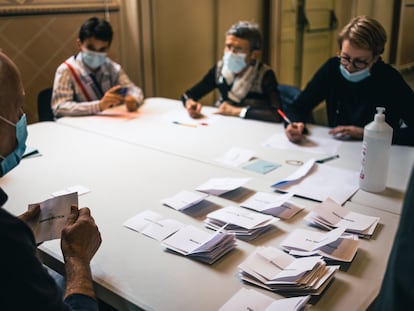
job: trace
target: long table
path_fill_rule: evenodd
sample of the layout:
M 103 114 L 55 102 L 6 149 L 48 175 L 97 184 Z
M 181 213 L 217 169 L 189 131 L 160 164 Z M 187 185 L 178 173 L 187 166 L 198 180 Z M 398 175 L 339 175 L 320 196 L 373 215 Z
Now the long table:
M 318 203 L 308 200 L 294 198 L 306 208 L 290 221 L 278 221 L 274 230 L 251 242 L 238 241 L 237 249 L 228 254 L 213 265 L 208 265 L 165 251 L 158 242 L 126 228 L 122 224 L 128 219 L 142 211 L 150 209 L 170 218 L 202 228 L 206 210 L 195 215 L 179 212 L 162 205 L 159 201 L 182 190 L 192 190 L 211 177 L 252 177 L 245 187 L 252 191 L 270 191 L 269 181 L 291 169 L 287 164 L 284 172 L 278 169 L 274 176 L 258 176 L 251 172 L 237 168 L 223 166 L 212 159 L 210 155 L 220 154 L 234 144 L 240 147 L 253 148 L 270 135 L 265 130 L 275 130 L 277 125 L 245 120 L 238 125 L 244 134 L 261 135 L 252 137 L 246 136 L 233 142 L 232 137 L 240 137 L 232 133 L 219 140 L 216 136 L 203 142 L 194 137 L 193 148 L 188 148 L 192 132 L 183 132 L 179 134 L 174 131 L 195 130 L 199 128 L 166 125 L 172 133 L 153 133 L 145 126 L 145 118 L 139 119 L 139 115 L 150 114 L 151 103 L 147 103 L 135 118 L 113 117 L 66 118 L 58 122 L 47 122 L 30 125 L 28 145 L 37 147 L 43 156 L 23 160 L 19 166 L 0 180 L 0 185 L 10 196 L 5 208 L 17 215 L 24 211 L 28 204 L 41 201 L 49 197 L 52 192 L 78 184 L 88 187 L 92 192 L 79 197 L 80 206 L 89 206 L 102 234 L 103 243 L 91 264 L 98 297 L 120 310 L 216 310 L 242 287 L 252 287 L 239 281 L 237 266 L 259 245 L 277 246 L 287 233 L 298 227 L 309 228 L 302 219 Z M 312 309 L 319 310 L 364 310 L 372 301 L 378 292 L 399 220 L 399 214 L 351 201 L 344 204 L 352 210 L 381 218 L 380 224 L 371 240 L 362 240 L 356 257 L 347 270 L 338 272 L 333 282 Z M 62 256 L 58 239 L 44 243 L 40 248 L 41 255 L 46 264 L 63 273 Z M 213 206 L 224 206 L 236 203 L 220 197 L 208 196 Z M 147 142 L 133 141 L 121 136 L 122 128 L 128 128 L 132 131 L 127 137 L 142 136 Z M 276 151 L 258 148 L 260 157 L 267 159 Z M 336 163 L 347 162 L 346 154 L 353 152 L 346 148 Z M 218 120 L 208 126 L 208 130 L 216 131 L 222 121 Z M 277 151 L 278 160 L 291 156 L 287 151 Z M 93 121 L 97 125 L 107 121 L 107 132 L 104 127 L 88 128 Z M 168 136 L 164 144 L 156 144 L 155 137 L 161 139 L 163 135 Z M 274 298 L 282 298 L 278 294 L 256 289 Z M 295 154 L 296 159 L 307 160 L 307 154 Z M 167 148 L 174 137 L 178 148 Z M 160 117 L 161 112 L 155 109 L 153 119 Z M 233 127 L 238 119 L 227 118 Z M 198 150 L 204 145 L 206 153 Z M 74 124 L 82 120 L 83 126 Z M 153 100 L 158 104 L 162 101 Z
M 67 117 L 59 119 L 58 123 L 100 134 L 130 143 L 205 162 L 217 164 L 214 159 L 228 151 L 232 146 L 256 151 L 256 157 L 263 159 L 284 164 L 286 159 L 304 162 L 315 157 L 323 158 L 325 155 L 308 152 L 305 148 L 298 150 L 269 148 L 263 145 L 272 135 L 278 133 L 284 137 L 283 125 L 231 117 L 219 116 L 210 120 L 203 127 L 203 120 L 191 121 L 182 105 L 181 101 L 163 98 L 148 98 L 137 113 L 129 114 L 122 113 L 126 107 L 117 107 L 111 112 L 100 116 L 76 117 Z M 371 193 L 360 190 L 350 199 L 352 202 L 377 208 L 394 213 L 399 214 L 410 174 L 414 161 L 414 147 L 392 145 L 391 152 L 387 188 L 383 193 Z M 360 171 L 362 141 L 343 141 L 338 150 L 339 158 L 325 164 L 357 171 Z M 298 167 L 286 165 L 262 177 L 270 183 L 293 172 Z M 309 125 L 311 135 L 327 139 L 332 139 L 326 127 L 314 125 Z M 197 125 L 196 127 L 178 125 L 173 122 L 177 120 L 184 120 L 185 123 Z M 204 106 L 203 110 L 209 116 L 216 108 Z

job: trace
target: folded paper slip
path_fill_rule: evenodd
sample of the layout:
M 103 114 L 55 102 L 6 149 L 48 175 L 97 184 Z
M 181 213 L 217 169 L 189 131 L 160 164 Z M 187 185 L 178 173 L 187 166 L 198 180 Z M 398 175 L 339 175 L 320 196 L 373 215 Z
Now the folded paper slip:
M 338 266 L 327 266 L 324 260 L 319 256 L 296 258 L 280 250 L 273 247 L 258 247 L 246 260 L 239 265 L 239 275 L 242 280 L 251 283 L 269 290 L 292 296 L 303 295 L 320 295 L 323 291 L 338 269 Z
M 213 263 L 230 251 L 234 249 L 236 246 L 235 236 L 231 234 L 219 232 L 212 234 L 190 225 L 188 225 L 178 231 L 174 234 L 163 241 L 161 244 L 169 250 L 180 254 L 209 264 Z
M 237 292 L 218 310 L 221 311 L 248 310 L 261 311 L 273 311 L 277 310 L 290 311 L 296 311 L 303 310 L 310 298 L 310 295 L 305 296 L 293 297 L 289 298 L 275 299 L 269 297 L 253 289 L 242 288 Z
M 310 223 L 325 229 L 329 230 L 340 227 L 344 227 L 346 232 L 355 233 L 362 237 L 370 238 L 379 222 L 380 218 L 378 217 L 364 215 L 359 213 L 353 212 L 347 208 L 340 205 L 328 197 L 325 201 L 317 205 L 313 209 L 304 219 Z
M 265 214 L 270 215 L 277 217 L 281 219 L 289 219 L 299 212 L 305 208 L 294 203 L 290 200 L 294 195 L 289 193 L 281 195 L 270 193 L 262 192 L 258 192 L 252 196 L 248 199 L 240 204 L 240 206 L 254 210 Z
M 280 246 L 291 255 L 296 256 L 305 256 L 320 255 L 327 259 L 346 262 L 351 262 L 356 254 L 358 249 L 359 241 L 356 235 L 343 235 L 345 228 L 341 227 L 328 232 L 321 232 L 302 229 L 297 229 L 290 233 L 286 239 L 281 242 Z
M 273 184 L 272 187 L 279 191 L 292 193 L 298 196 L 307 198 L 322 202 L 329 197 L 342 204 L 346 202 L 359 188 L 358 181 L 358 172 L 323 164 L 316 164 L 312 158 L 292 174 L 284 179 Z
M 215 230 L 222 230 L 229 233 L 234 233 L 238 238 L 246 240 L 251 240 L 264 232 L 272 228 L 271 224 L 279 219 L 271 216 L 252 211 L 236 206 L 228 206 L 208 214 L 205 223 L 206 227 Z

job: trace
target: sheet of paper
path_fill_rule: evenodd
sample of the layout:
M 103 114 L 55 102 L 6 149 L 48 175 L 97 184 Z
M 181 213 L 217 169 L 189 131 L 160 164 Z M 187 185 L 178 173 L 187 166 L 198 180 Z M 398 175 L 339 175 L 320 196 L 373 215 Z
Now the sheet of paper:
M 244 169 L 252 171 L 261 174 L 266 174 L 276 169 L 281 166 L 281 164 L 275 163 L 260 159 L 256 159 L 243 166 Z
M 212 238 L 211 234 L 207 232 L 190 225 L 184 227 L 174 234 L 168 238 L 163 241 L 163 245 L 176 251 L 182 254 L 187 255 L 191 253 L 204 244 Z
M 56 191 L 51 194 L 54 197 L 59 196 L 70 193 L 77 192 L 79 196 L 90 192 L 91 190 L 88 188 L 82 185 L 78 184 L 78 185 L 71 186 L 61 190 Z
M 218 311 L 227 311 L 244 310 L 265 311 L 267 307 L 271 305 L 273 301 L 273 299 L 257 291 L 251 289 L 241 288 L 238 292 L 229 299 Z
M 172 235 L 185 226 L 184 224 L 176 220 L 172 219 L 161 219 L 163 220 L 159 220 L 156 222 L 152 222 L 141 231 L 142 235 L 143 234 L 159 241 L 161 241 Z
M 203 106 L 201 113 L 203 113 L 201 117 L 195 119 L 189 116 L 185 108 L 174 110 L 169 111 L 160 116 L 165 122 L 179 126 L 178 123 L 189 124 L 193 125 L 198 128 L 208 127 L 208 126 L 213 124 L 223 116 L 213 113 L 217 111 L 217 107 L 213 107 Z
M 242 164 L 243 163 L 247 162 L 254 156 L 256 152 L 251 150 L 241 148 L 237 148 L 236 147 L 232 148 L 223 155 L 220 156 L 215 159 L 216 161 L 225 165 L 236 167 Z
M 285 192 L 289 192 L 299 196 L 308 198 L 322 202 L 329 197 L 333 199 L 340 204 L 344 203 L 359 189 L 358 178 L 358 172 L 331 166 L 324 164 L 314 164 L 312 168 L 304 178 L 285 184 L 278 185 L 273 188 Z
M 40 213 L 39 217 L 27 223 L 31 227 L 35 237 L 36 243 L 40 243 L 46 241 L 60 238 L 62 230 L 66 224 L 68 216 L 70 215 L 71 205 L 78 205 L 78 197 L 77 193 L 69 193 L 46 200 L 40 203 Z M 30 204 L 29 208 L 34 205 L 36 204 Z
M 162 216 L 159 214 L 150 210 L 146 210 L 125 221 L 123 225 L 128 228 L 138 232 L 142 232 L 145 228 L 154 223 L 158 223 L 158 221 L 162 219 Z
M 297 181 L 307 175 L 315 164 L 315 160 L 314 159 L 310 159 L 305 163 L 301 166 L 294 172 L 290 175 L 282 180 L 279 181 L 272 185 L 272 187 L 277 187 L 281 186 L 286 185 L 292 182 Z
M 250 178 L 212 178 L 207 181 L 201 185 L 196 188 L 196 190 L 214 195 L 218 196 L 225 193 L 236 189 L 242 186 L 250 180 Z
M 284 133 L 279 133 L 273 135 L 267 140 L 263 144 L 263 146 L 280 149 L 286 149 L 294 151 L 302 151 L 315 153 L 320 154 L 336 154 L 342 142 L 335 140 L 331 138 L 323 138 L 315 136 L 308 136 L 299 144 L 293 143 L 289 141 Z
M 377 217 L 369 216 L 353 212 L 346 208 L 340 205 L 330 198 L 327 199 L 313 208 L 312 212 L 318 214 L 322 218 L 330 223 L 336 227 L 344 227 L 348 229 L 360 231 L 364 231 L 377 221 Z
M 262 192 L 257 192 L 252 196 L 245 201 L 240 204 L 241 207 L 243 207 L 259 211 L 266 214 L 272 215 L 278 217 L 282 219 L 288 219 L 304 209 L 304 207 L 298 205 L 288 200 L 292 199 L 293 194 L 289 193 L 283 194 L 278 194 Z
M 235 206 L 228 206 L 215 211 L 208 214 L 207 217 L 211 219 L 215 219 L 225 223 L 236 225 L 248 229 L 252 229 L 261 227 L 266 226 L 278 219 L 271 216 L 266 215 L 245 209 Z
M 346 228 L 339 228 L 326 232 L 322 232 L 303 229 L 296 229 L 288 235 L 288 237 L 283 240 L 280 245 L 284 248 L 291 249 L 295 249 L 307 251 L 313 251 L 333 242 L 337 240 L 344 232 Z
M 161 203 L 174 209 L 178 210 L 182 210 L 197 204 L 203 200 L 208 196 L 208 194 L 197 192 L 190 191 L 184 190 L 186 191 L 181 191 L 173 196 L 165 199 L 161 200 Z

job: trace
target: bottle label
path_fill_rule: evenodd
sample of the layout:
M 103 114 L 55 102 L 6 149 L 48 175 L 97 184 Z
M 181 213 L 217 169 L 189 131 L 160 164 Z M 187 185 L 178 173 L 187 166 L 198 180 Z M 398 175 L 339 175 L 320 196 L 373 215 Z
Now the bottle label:
M 363 180 L 365 179 L 365 165 L 366 161 L 367 147 L 366 141 L 363 141 L 362 148 L 362 152 L 361 150 L 362 155 L 361 160 L 361 164 L 360 179 Z

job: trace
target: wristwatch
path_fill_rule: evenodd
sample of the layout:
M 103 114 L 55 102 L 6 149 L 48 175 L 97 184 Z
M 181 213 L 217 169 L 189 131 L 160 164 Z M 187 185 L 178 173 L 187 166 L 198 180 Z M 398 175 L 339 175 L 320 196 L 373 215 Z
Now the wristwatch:
M 241 118 L 245 118 L 248 108 L 249 107 L 246 107 L 242 108 L 239 114 L 240 119 Z

